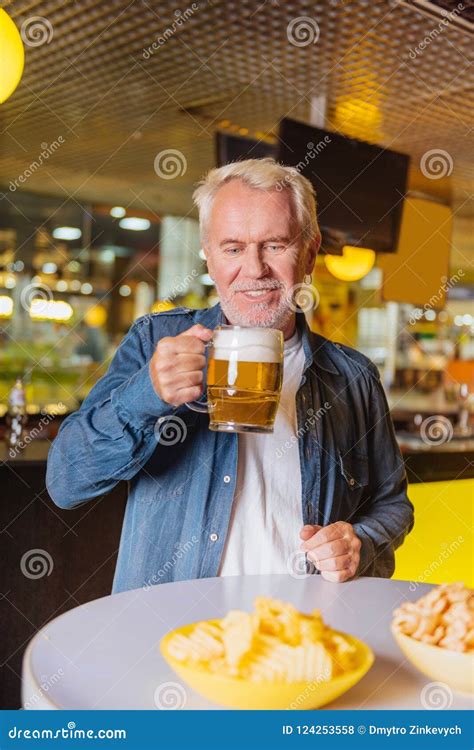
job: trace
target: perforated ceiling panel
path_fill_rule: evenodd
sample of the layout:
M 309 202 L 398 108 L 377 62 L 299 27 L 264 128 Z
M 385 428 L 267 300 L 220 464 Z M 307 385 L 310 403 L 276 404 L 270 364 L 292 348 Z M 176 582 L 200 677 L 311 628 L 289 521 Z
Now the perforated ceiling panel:
M 26 48 L 26 65 L 23 80 L 14 95 L 0 107 L 1 139 L 0 173 L 5 187 L 29 171 L 20 188 L 61 194 L 181 214 L 190 212 L 192 186 L 214 162 L 213 133 L 218 128 L 265 137 L 275 136 L 282 115 L 309 121 L 315 100 L 326 103 L 326 126 L 412 155 L 411 187 L 449 201 L 461 216 L 471 212 L 473 98 L 472 37 L 447 17 L 444 22 L 427 17 L 399 2 L 337 1 L 317 2 L 195 2 L 186 7 L 167 2 L 111 0 L 70 2 L 62 0 L 17 0 L 2 4 L 22 30 Z M 173 164 L 155 158 L 165 149 L 176 149 Z M 27 169 L 47 146 L 48 154 L 38 169 Z

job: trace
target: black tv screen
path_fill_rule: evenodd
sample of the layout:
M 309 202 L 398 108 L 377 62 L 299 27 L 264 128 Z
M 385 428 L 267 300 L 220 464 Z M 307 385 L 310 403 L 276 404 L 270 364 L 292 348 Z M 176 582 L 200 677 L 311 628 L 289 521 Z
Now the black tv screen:
M 337 246 L 351 245 L 369 248 L 381 252 L 396 252 L 397 248 L 404 198 L 406 191 L 409 162 L 409 157 L 403 154 L 286 118 L 280 122 L 278 161 L 294 167 L 312 182 L 317 194 L 318 216 L 323 238 L 323 250 L 337 253 Z
M 216 132 L 217 165 L 222 166 L 229 163 L 245 159 L 256 158 L 263 158 L 268 156 L 272 156 L 276 158 L 277 150 L 277 146 L 266 142 L 220 132 Z

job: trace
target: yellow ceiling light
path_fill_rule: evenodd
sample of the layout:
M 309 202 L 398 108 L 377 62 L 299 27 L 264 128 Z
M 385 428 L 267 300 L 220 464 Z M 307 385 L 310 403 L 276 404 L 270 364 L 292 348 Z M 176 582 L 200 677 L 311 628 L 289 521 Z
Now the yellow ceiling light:
M 379 128 L 382 121 L 381 111 L 377 105 L 371 102 L 354 98 L 349 98 L 336 104 L 335 119 L 339 127 L 344 130 L 356 125 L 364 127 L 370 130 Z
M 152 313 L 163 312 L 173 309 L 177 306 L 168 300 L 158 300 L 153 303 L 151 310 Z
M 63 322 L 68 321 L 73 315 L 73 309 L 69 303 L 62 301 L 48 300 L 38 297 L 32 300 L 29 311 L 30 319 L 37 320 Z
M 0 8 L 0 103 L 4 103 L 16 89 L 23 73 L 24 65 L 24 49 L 21 37 L 19 31 L 10 17 L 4 10 Z
M 0 318 L 11 318 L 13 311 L 13 300 L 10 296 L 2 295 L 0 297 Z
M 343 247 L 343 252 L 342 256 L 337 256 L 328 254 L 324 256 L 325 265 L 332 275 L 338 279 L 344 281 L 357 281 L 364 277 L 373 268 L 377 254 L 371 249 L 355 247 L 347 245 Z

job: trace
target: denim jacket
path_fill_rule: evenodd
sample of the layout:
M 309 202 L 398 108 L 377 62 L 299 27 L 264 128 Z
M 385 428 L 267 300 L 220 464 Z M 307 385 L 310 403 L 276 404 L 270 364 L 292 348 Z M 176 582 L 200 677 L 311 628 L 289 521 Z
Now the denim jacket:
M 217 575 L 228 528 L 237 473 L 238 435 L 208 430 L 209 416 L 192 411 L 185 405 L 176 408 L 161 400 L 154 390 L 149 373 L 149 362 L 161 337 L 177 335 L 198 322 L 211 329 L 226 321 L 219 305 L 202 310 L 180 308 L 139 318 L 119 345 L 106 375 L 94 386 L 78 411 L 66 417 L 50 450 L 47 469 L 47 487 L 52 500 L 61 508 L 72 509 L 111 490 L 121 479 L 129 482 L 128 496 L 113 587 L 114 592 L 160 583 Z M 332 342 L 310 330 L 302 313 L 296 314 L 306 361 L 296 400 L 301 475 L 294 480 L 301 483 L 303 524 L 327 525 L 339 520 L 350 522 L 362 542 L 358 575 L 390 577 L 394 570 L 394 551 L 413 526 L 413 507 L 407 496 L 407 478 L 378 370 L 369 359 L 352 348 Z M 316 572 L 307 560 L 307 572 Z M 275 460 L 284 460 L 284 446 L 280 456 Z

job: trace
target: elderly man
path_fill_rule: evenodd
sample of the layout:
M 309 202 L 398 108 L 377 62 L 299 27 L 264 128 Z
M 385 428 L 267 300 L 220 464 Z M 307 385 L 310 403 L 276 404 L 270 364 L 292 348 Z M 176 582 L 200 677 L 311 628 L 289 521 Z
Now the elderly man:
M 209 270 L 221 303 L 204 311 L 180 308 L 164 313 L 146 315 L 135 322 L 119 347 L 106 375 L 97 383 L 79 409 L 65 420 L 50 451 L 46 487 L 57 506 L 70 509 L 111 490 L 121 479 L 129 481 L 129 492 L 113 588 L 113 592 L 170 581 L 220 575 L 319 572 L 329 581 L 342 582 L 359 575 L 390 577 L 394 569 L 394 551 L 413 525 L 413 507 L 407 497 L 406 475 L 377 368 L 361 353 L 312 332 L 294 302 L 294 293 L 313 269 L 320 240 L 313 187 L 295 170 L 266 159 L 238 162 L 210 171 L 193 195 L 199 209 L 202 240 Z M 274 434 L 231 434 L 208 430 L 209 416 L 190 411 L 185 403 L 204 395 L 205 348 L 218 323 L 277 328 L 284 333 L 284 379 Z

